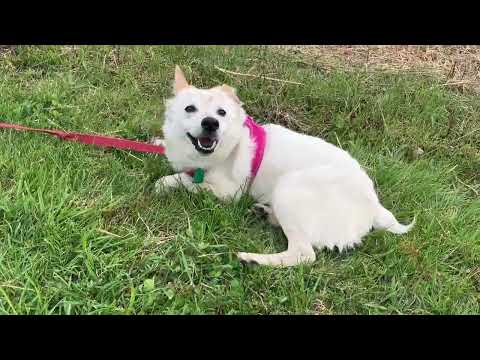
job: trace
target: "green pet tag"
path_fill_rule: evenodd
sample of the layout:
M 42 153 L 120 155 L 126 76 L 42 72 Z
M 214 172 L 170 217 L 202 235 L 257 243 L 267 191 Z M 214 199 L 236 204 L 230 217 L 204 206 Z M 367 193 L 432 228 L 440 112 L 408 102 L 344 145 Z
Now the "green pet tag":
M 204 180 L 205 171 L 203 169 L 199 168 L 197 168 L 194 173 L 193 177 L 192 182 L 198 184 L 203 182 Z

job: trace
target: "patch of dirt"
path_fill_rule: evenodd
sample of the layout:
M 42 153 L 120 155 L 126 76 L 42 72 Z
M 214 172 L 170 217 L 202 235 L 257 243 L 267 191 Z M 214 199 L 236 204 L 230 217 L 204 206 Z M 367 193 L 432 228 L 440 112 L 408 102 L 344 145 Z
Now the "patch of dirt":
M 11 55 L 15 55 L 16 53 L 16 46 L 12 45 L 0 45 L 0 57 Z
M 471 90 L 480 94 L 480 46 L 435 46 L 431 45 L 425 46 L 416 45 L 400 46 L 389 45 L 381 46 L 348 46 L 318 45 L 296 46 L 273 46 L 278 50 L 299 55 L 307 62 L 311 62 L 315 65 L 319 65 L 327 71 L 340 67 L 347 70 L 362 68 L 366 70 L 398 72 L 408 71 L 436 75 L 445 81 L 445 86 L 452 86 L 464 90 Z
M 316 299 L 313 304 L 313 310 L 312 314 L 315 315 L 332 315 L 333 313 L 325 304 L 321 299 Z

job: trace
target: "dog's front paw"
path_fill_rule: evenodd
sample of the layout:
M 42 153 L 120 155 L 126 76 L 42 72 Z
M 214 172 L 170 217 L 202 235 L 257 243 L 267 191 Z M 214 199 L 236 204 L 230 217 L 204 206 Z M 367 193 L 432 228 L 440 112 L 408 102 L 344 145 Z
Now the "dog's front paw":
M 156 181 L 155 186 L 155 191 L 157 194 L 161 194 L 166 192 L 171 188 L 176 186 L 178 182 L 177 178 L 173 175 L 169 175 L 161 178 Z
M 153 145 L 160 146 L 165 146 L 165 143 L 163 139 L 158 137 L 154 137 L 150 139 L 149 143 Z

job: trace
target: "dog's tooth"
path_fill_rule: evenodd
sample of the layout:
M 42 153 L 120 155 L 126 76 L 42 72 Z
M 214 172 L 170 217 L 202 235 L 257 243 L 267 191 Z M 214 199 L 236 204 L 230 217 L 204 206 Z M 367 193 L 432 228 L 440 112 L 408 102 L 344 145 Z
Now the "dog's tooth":
M 210 150 L 214 148 L 217 144 L 217 140 L 214 140 L 211 146 L 210 147 L 206 147 L 202 146 L 201 142 L 199 141 L 201 140 L 197 140 L 197 143 L 200 148 L 204 150 Z

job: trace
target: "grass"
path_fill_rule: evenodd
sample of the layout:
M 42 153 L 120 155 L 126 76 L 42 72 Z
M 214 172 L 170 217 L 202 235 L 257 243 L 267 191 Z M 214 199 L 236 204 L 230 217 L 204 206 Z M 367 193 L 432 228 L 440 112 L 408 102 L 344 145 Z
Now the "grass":
M 174 63 L 182 65 L 189 79 L 199 86 L 212 86 L 224 82 L 236 87 L 249 114 L 259 120 L 279 123 L 321 137 L 350 151 L 365 167 L 377 184 L 382 202 L 404 223 L 417 216 L 417 224 L 412 232 L 402 237 L 379 231 L 369 234 L 360 248 L 343 254 L 319 250 L 315 264 L 286 269 L 260 267 L 244 268 L 235 260 L 235 251 L 275 252 L 287 247 L 282 232 L 257 219 L 249 210 L 254 201 L 246 196 L 238 204 L 221 204 L 210 193 L 190 194 L 181 189 L 160 198 L 148 190 L 155 179 L 172 171 L 163 157 L 113 150 L 102 150 L 41 135 L 0 130 L 0 313 L 10 314 L 480 314 L 480 102 L 477 96 L 447 88 L 436 78 L 405 73 L 328 72 L 260 47 L 22 47 L 0 58 L 0 119 L 32 126 L 111 134 L 144 141 L 161 130 L 163 99 L 170 95 Z M 224 74 L 214 68 L 214 64 L 229 70 L 260 74 L 304 83 L 300 86 Z M 417 156 L 418 147 L 425 152 Z

